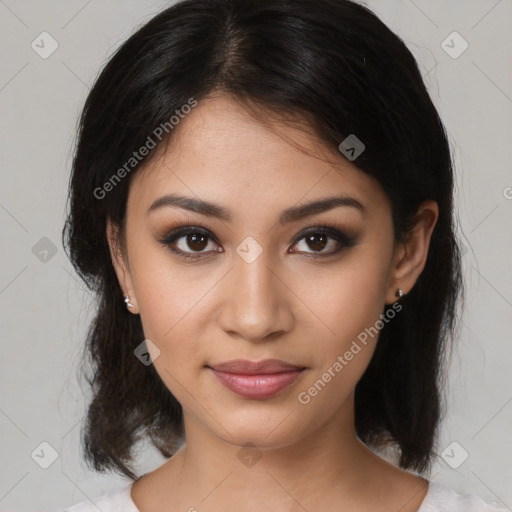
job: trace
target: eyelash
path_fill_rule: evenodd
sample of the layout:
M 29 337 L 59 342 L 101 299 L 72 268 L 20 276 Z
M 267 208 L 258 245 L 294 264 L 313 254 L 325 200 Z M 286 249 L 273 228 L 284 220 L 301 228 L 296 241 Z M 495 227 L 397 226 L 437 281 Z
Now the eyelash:
M 343 232 L 332 226 L 325 225 L 323 226 L 317 226 L 308 228 L 299 234 L 294 240 L 292 246 L 296 245 L 300 241 L 311 235 L 319 235 L 317 234 L 327 235 L 330 239 L 334 239 L 338 244 L 338 249 L 325 253 L 304 253 L 310 258 L 315 259 L 333 256 L 343 251 L 343 250 L 354 246 L 356 242 L 356 236 L 350 236 Z M 173 243 L 186 235 L 193 234 L 201 235 L 220 245 L 216 237 L 207 230 L 197 226 L 188 226 L 174 229 L 167 234 L 160 242 L 167 247 L 170 251 L 186 260 L 192 260 L 204 257 L 211 251 L 203 252 L 199 251 L 188 253 L 173 247 Z

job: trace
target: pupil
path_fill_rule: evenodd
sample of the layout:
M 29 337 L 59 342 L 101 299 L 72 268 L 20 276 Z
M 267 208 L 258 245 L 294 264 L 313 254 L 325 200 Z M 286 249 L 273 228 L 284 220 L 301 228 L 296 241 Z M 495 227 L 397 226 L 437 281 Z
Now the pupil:
M 324 234 L 317 234 L 315 235 L 310 235 L 307 240 L 308 245 L 314 250 L 316 250 L 320 251 L 326 246 L 327 240 L 328 237 Z M 316 244 L 315 242 L 316 239 Z
M 206 247 L 207 243 L 206 244 L 207 237 L 203 235 L 199 234 L 190 234 L 187 238 L 187 242 L 190 248 L 196 250 L 202 250 Z M 199 242 L 197 241 L 200 240 Z

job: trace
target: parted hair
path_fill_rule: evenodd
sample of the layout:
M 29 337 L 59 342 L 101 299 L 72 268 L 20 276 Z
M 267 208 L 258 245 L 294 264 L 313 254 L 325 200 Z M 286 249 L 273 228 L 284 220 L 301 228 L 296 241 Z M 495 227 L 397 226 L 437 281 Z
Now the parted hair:
M 106 235 L 106 218 L 110 218 L 123 234 L 128 192 L 132 177 L 151 160 L 158 148 L 174 135 L 170 129 L 165 138 L 105 194 L 97 193 L 148 139 L 157 127 L 164 124 L 193 97 L 197 101 L 217 91 L 287 119 L 302 119 L 323 144 L 345 159 L 338 147 L 347 136 L 354 133 L 366 147 L 353 164 L 376 180 L 390 198 L 395 239 L 405 240 L 413 224 L 419 203 L 430 198 L 438 203 L 439 216 L 432 235 L 426 264 L 413 289 L 401 299 L 403 310 L 381 329 L 374 356 L 355 389 L 355 424 L 358 437 L 371 447 L 395 446 L 401 468 L 423 472 L 429 469 L 435 452 L 438 427 L 443 411 L 443 378 L 447 357 L 458 328 L 458 306 L 462 299 L 461 258 L 457 242 L 454 203 L 454 171 L 448 137 L 413 56 L 402 39 L 389 29 L 369 8 L 349 0 L 182 0 L 167 7 L 135 31 L 112 55 L 99 74 L 87 98 L 80 117 L 70 179 L 67 216 L 62 235 L 64 246 L 74 267 L 96 298 L 95 309 L 83 348 L 82 371 L 92 392 L 81 434 L 82 448 L 86 462 L 96 471 L 113 471 L 137 479 L 135 447 L 140 440 L 149 440 L 164 457 L 171 457 L 184 437 L 181 405 L 165 386 L 152 365 L 142 365 L 133 352 L 145 338 L 140 317 L 127 311 L 112 262 Z

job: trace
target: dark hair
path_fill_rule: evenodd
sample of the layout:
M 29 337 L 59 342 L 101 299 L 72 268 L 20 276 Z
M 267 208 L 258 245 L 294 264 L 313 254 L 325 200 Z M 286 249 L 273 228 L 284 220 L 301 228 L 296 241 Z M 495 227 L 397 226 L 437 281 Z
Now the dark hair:
M 381 329 L 376 351 L 355 392 L 355 418 L 357 435 L 363 442 L 376 447 L 391 444 L 399 449 L 400 467 L 424 471 L 430 467 L 442 408 L 441 393 L 445 348 L 457 330 L 457 308 L 462 289 L 460 254 L 455 235 L 452 158 L 445 130 L 423 82 L 417 63 L 403 41 L 367 8 L 348 0 L 184 0 L 164 10 L 135 32 L 111 57 L 89 93 L 80 120 L 69 193 L 69 212 L 63 232 L 64 245 L 77 272 L 98 298 L 96 314 L 88 333 L 83 365 L 93 394 L 81 435 L 86 461 L 97 471 L 114 470 L 136 479 L 132 463 L 134 444 L 147 436 L 165 458 L 173 455 L 183 435 L 182 409 L 151 365 L 145 367 L 134 355 L 134 350 L 144 339 L 140 317 L 127 311 L 111 260 L 106 235 L 106 218 L 110 218 L 119 228 L 122 236 L 129 183 L 142 163 L 115 182 L 104 199 L 98 192 L 133 155 L 133 151 L 145 145 L 157 126 L 163 126 L 183 105 L 216 92 L 229 95 L 244 105 L 257 105 L 263 111 L 303 120 L 322 142 L 344 159 L 337 146 L 352 133 L 366 145 L 354 164 L 378 181 L 391 200 L 395 239 L 404 239 L 414 222 L 414 215 L 422 200 L 433 199 L 439 204 L 439 217 L 432 236 L 426 265 L 412 290 L 402 299 L 403 311 Z M 145 166 L 162 144 L 158 144 L 143 161 Z

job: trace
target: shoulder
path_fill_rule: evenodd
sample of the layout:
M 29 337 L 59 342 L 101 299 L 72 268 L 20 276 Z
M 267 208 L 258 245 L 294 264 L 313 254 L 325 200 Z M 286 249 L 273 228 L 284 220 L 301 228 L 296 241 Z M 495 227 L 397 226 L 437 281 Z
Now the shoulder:
M 99 509 L 103 512 L 140 512 L 135 505 L 131 498 L 130 493 L 132 485 L 132 482 L 124 486 L 107 492 L 98 497 L 93 500 L 89 500 L 83 501 L 65 509 L 58 511 L 61 512 L 98 512 Z
M 429 486 L 427 494 L 421 506 L 417 512 L 500 512 L 508 510 L 498 505 L 496 501 L 492 504 L 473 494 L 459 494 L 452 489 L 438 482 L 429 482 Z

